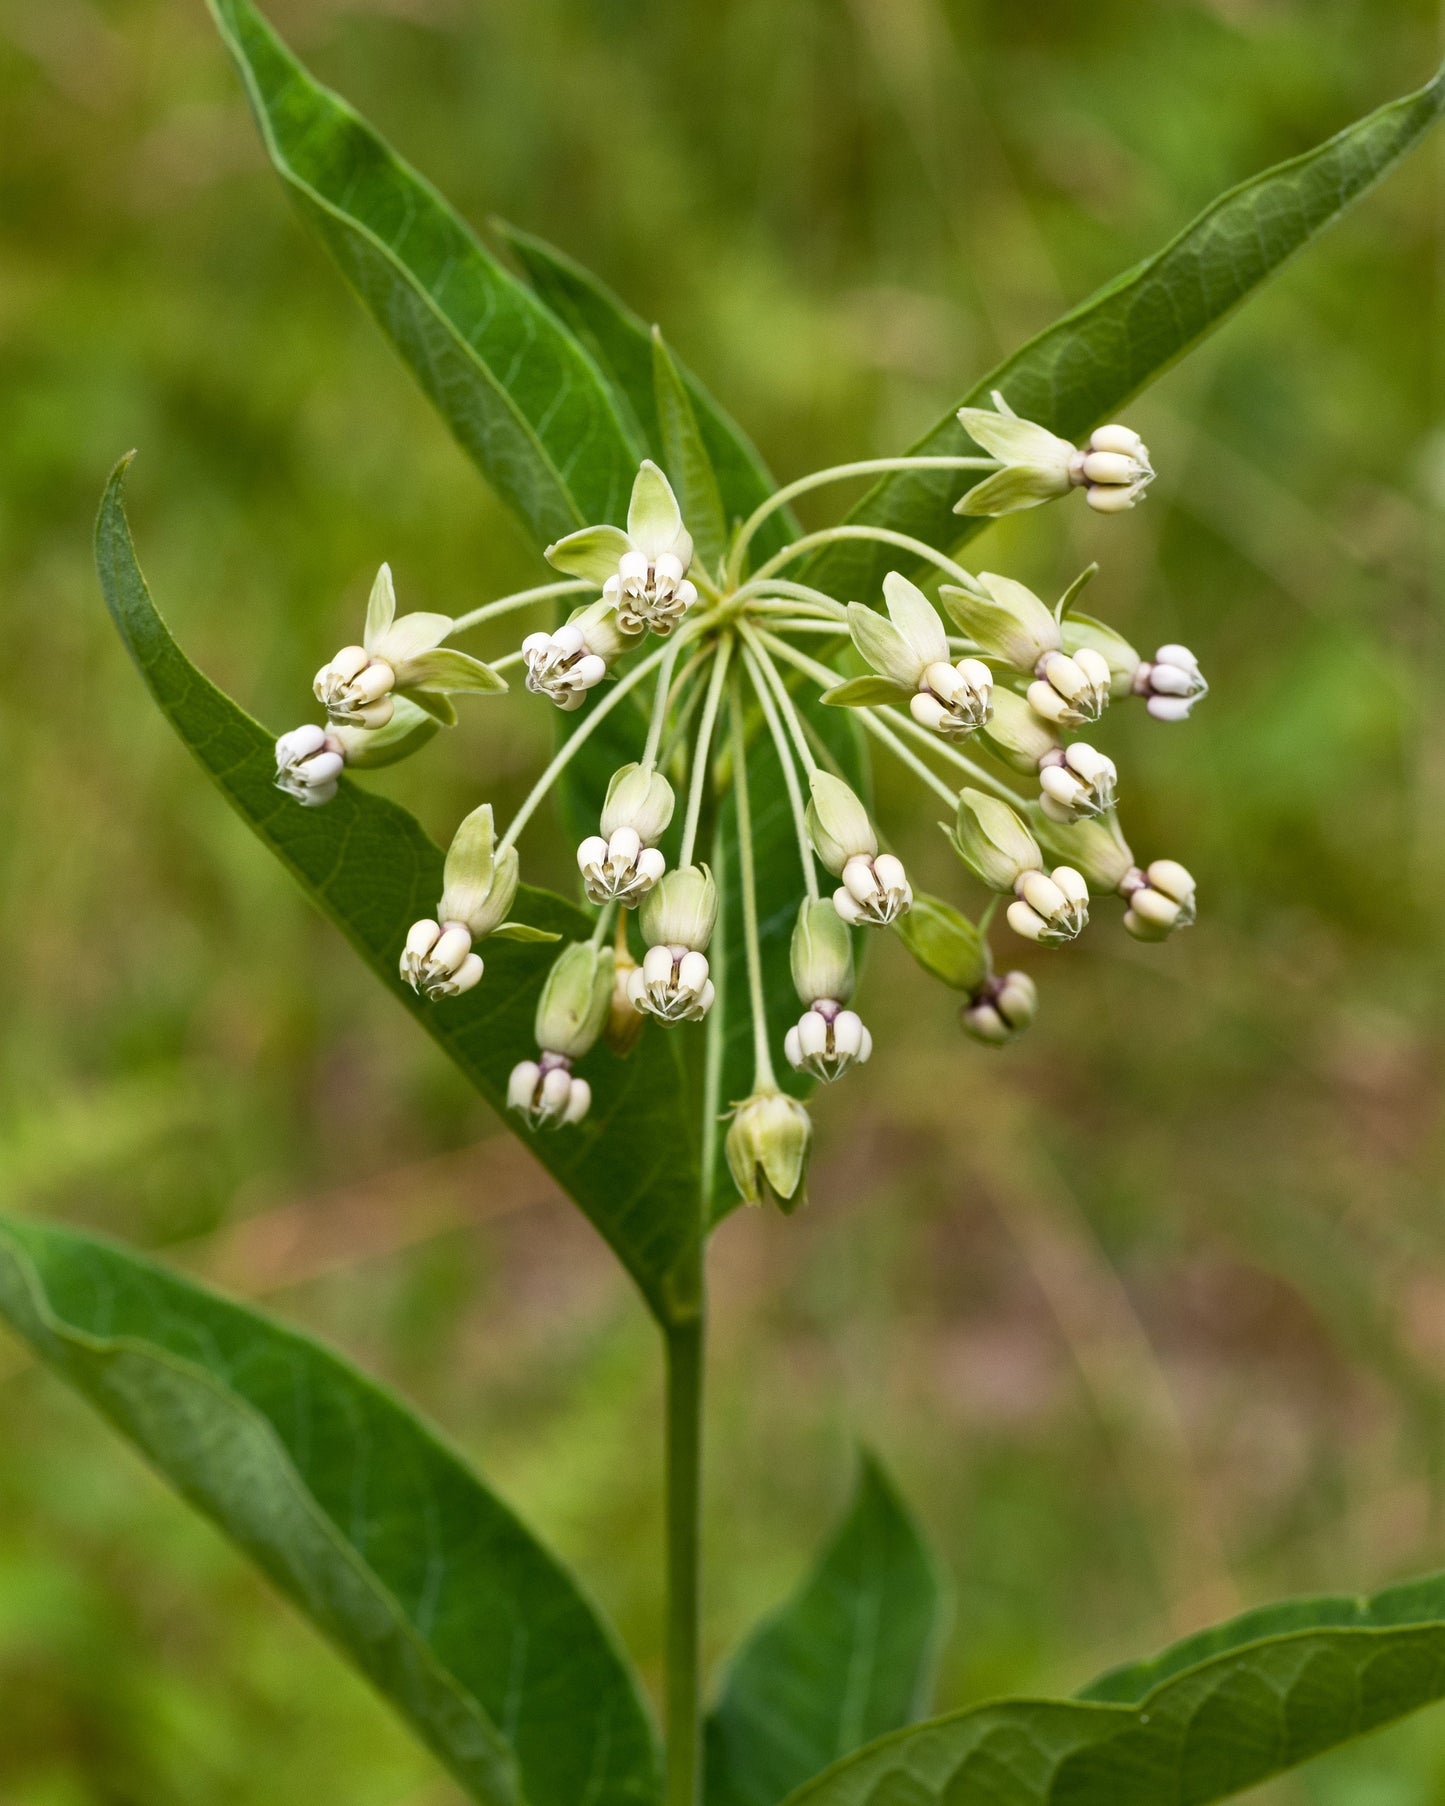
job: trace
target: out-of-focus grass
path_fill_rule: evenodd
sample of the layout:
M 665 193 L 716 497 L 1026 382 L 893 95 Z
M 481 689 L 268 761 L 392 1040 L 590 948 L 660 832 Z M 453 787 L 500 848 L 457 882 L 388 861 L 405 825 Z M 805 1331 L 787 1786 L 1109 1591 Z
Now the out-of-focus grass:
M 1203 925 L 1173 947 L 1144 951 L 1105 924 L 1074 952 L 1037 962 L 1045 1011 L 1027 1042 L 999 1058 L 962 1043 L 943 998 L 886 945 L 863 992 L 879 1047 L 866 1078 L 823 1100 L 812 1209 L 792 1222 L 741 1216 L 718 1239 L 708 1632 L 717 1653 L 789 1585 L 844 1490 L 853 1437 L 877 1442 L 925 1517 L 958 1584 L 942 1699 L 1059 1687 L 1232 1607 L 1301 1588 L 1361 1587 L 1443 1563 L 1440 900 L 1445 867 L 1439 512 L 1445 501 L 1437 144 L 1133 411 L 1164 472 L 1147 507 L 1121 524 L 1060 508 L 993 531 L 985 557 L 1051 587 L 1098 554 L 1097 606 L 1146 645 L 1181 637 L 1203 655 L 1216 690 L 1187 729 L 1111 719 L 1135 847 L 1185 858 L 1202 879 Z M 585 1574 L 652 1673 L 658 1656 L 657 1472 L 637 1425 L 655 1420 L 658 1377 L 649 1331 L 589 1232 L 508 1151 L 491 1164 L 492 1123 L 217 802 L 153 714 L 104 621 L 89 566 L 88 523 L 105 469 L 132 444 L 137 537 L 158 597 L 203 665 L 271 723 L 304 717 L 310 671 L 349 629 L 382 556 L 411 604 L 457 610 L 530 576 L 537 564 L 284 207 L 201 7 L 192 0 L 0 0 L 0 534 L 5 574 L 7 1032 L 0 1050 L 0 1171 L 9 1200 L 169 1251 L 321 1329 L 420 1399 Z M 476 220 L 496 210 L 581 255 L 655 318 L 746 421 L 780 473 L 899 446 L 995 355 L 1168 233 L 1225 183 L 1306 145 L 1429 72 L 1438 48 L 1432 7 L 1297 0 L 1019 7 L 923 0 L 734 0 L 728 5 L 277 0 L 277 23 Z M 331 1655 L 69 1398 L 6 1351 L 0 1472 L 0 1797 L 33 1806 L 266 1806 L 280 1797 L 441 1806 L 456 1796 Z M 511 701 L 474 707 L 444 749 L 384 780 L 440 833 L 479 796 L 514 797 L 551 723 Z M 1437 1714 L 1325 1765 L 1275 1795 L 1332 1806 L 1425 1806 L 1445 1789 L 1445 1724 Z M 959 885 L 930 821 L 884 769 L 879 789 L 918 823 L 904 849 L 932 887 Z M 565 850 L 539 843 L 532 869 L 566 882 Z

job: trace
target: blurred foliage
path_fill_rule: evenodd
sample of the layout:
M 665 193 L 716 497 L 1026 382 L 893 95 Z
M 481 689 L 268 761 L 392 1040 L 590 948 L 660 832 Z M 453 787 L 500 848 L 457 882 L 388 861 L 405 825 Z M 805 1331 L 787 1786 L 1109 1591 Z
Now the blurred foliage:
M 1026 1042 L 998 1058 L 961 1041 L 946 1000 L 889 944 L 863 986 L 879 1050 L 864 1079 L 823 1100 L 812 1208 L 790 1223 L 743 1214 L 719 1235 L 710 1478 L 709 1643 L 719 1653 L 790 1585 L 843 1495 L 855 1435 L 878 1444 L 957 1577 L 944 1704 L 1005 1690 L 1063 1689 L 1231 1608 L 1291 1591 L 1363 1586 L 1445 1563 L 1445 1240 L 1440 1217 L 1445 746 L 1434 728 L 1445 671 L 1439 578 L 1445 485 L 1444 145 L 1436 142 L 1133 411 L 1164 475 L 1124 524 L 1064 507 L 996 528 L 977 556 L 1053 588 L 1095 554 L 1105 566 L 1090 602 L 1140 641 L 1193 644 L 1216 688 L 1187 728 L 1165 731 L 1124 710 L 1107 724 L 1135 849 L 1182 857 L 1201 877 L 1202 926 L 1166 950 L 1133 947 L 1112 924 L 1036 966 L 1045 1008 Z M 6 574 L 4 911 L 8 968 L 0 1169 L 9 1199 L 161 1250 L 318 1328 L 420 1399 L 587 1578 L 655 1673 L 660 1631 L 656 1364 L 650 1331 L 607 1257 L 208 790 L 148 703 L 104 620 L 89 563 L 89 523 L 106 469 L 134 443 L 133 518 L 155 593 L 198 662 L 278 728 L 306 714 L 310 671 L 349 630 L 378 560 L 391 559 L 405 605 L 460 610 L 533 576 L 537 563 L 287 210 L 197 0 L 0 0 L 0 536 Z M 784 473 L 898 448 L 995 356 L 1179 226 L 1211 194 L 1422 80 L 1437 60 L 1441 23 L 1425 0 L 1113 0 L 1016 8 L 972 0 L 532 0 L 276 0 L 271 14 L 300 50 L 478 223 L 497 211 L 583 258 L 656 319 Z M 457 1797 L 341 1665 L 75 1403 L 6 1348 L 0 1496 L 0 1800 L 26 1806 L 260 1806 L 279 1797 L 450 1806 Z M 445 749 L 380 779 L 441 834 L 480 794 L 515 800 L 552 723 L 511 702 L 473 707 Z M 1347 1753 L 1270 1794 L 1319 1806 L 1424 1806 L 1445 1796 L 1445 1724 L 1437 1714 Z M 906 851 L 931 889 L 957 883 L 926 810 Z M 570 882 L 557 839 L 530 858 L 538 879 Z

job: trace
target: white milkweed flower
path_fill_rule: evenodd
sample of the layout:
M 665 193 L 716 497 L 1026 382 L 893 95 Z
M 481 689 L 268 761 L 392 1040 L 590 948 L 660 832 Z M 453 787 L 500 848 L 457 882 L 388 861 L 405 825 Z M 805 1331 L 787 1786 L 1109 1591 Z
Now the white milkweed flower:
M 1102 657 L 1109 666 L 1112 694 L 1116 697 L 1135 695 L 1145 698 L 1148 711 L 1154 718 L 1165 721 L 1179 721 L 1188 717 L 1195 703 L 1207 695 L 1209 686 L 1191 649 L 1173 642 L 1159 647 L 1152 660 L 1145 660 L 1118 631 L 1087 615 L 1066 615 L 1061 624 L 1065 648 L 1076 660 L 1085 649 Z
M 849 604 L 849 630 L 855 646 L 877 673 L 876 678 L 853 679 L 826 692 L 822 700 L 845 706 L 867 706 L 880 700 L 906 701 L 916 722 L 946 739 L 959 739 L 975 731 L 990 718 L 992 673 L 980 659 L 969 657 L 953 661 L 942 618 L 921 590 L 896 571 L 883 579 L 888 620 L 860 603 Z
M 846 1007 L 854 987 L 854 964 L 848 926 L 832 902 L 803 903 L 792 936 L 790 959 L 795 986 L 807 1009 L 797 1024 L 787 1031 L 783 1052 L 795 1070 L 806 1071 L 831 1083 L 853 1064 L 866 1061 L 872 1049 L 871 1035 L 856 1013 Z
M 1098 720 L 1111 698 L 1111 673 L 1107 662 L 1099 653 L 1087 648 L 1081 648 L 1072 655 L 1062 652 L 1051 652 L 1040 661 L 1038 678 L 1027 687 L 1026 697 L 1031 707 L 1045 719 L 1062 728 L 1072 729 Z
M 795 1071 L 805 1071 L 826 1082 L 834 1081 L 855 1064 L 865 1063 L 872 1053 L 872 1036 L 857 1013 L 831 1000 L 824 999 L 813 1005 L 785 1035 L 784 1054 Z
M 1032 1023 L 1038 1011 L 1038 993 L 1036 984 L 1029 975 L 1020 971 L 1011 971 L 1001 975 L 990 975 L 961 1009 L 959 1015 L 961 1026 L 972 1038 L 991 1045 L 1002 1045 L 1014 1039 Z
M 775 1089 L 759 1090 L 735 1108 L 725 1142 L 725 1153 L 734 1182 L 745 1203 L 756 1205 L 771 1200 L 788 1215 L 806 1201 L 803 1184 L 812 1135 L 811 1121 L 803 1103 Z
M 620 768 L 612 777 L 601 814 L 599 834 L 585 838 L 578 847 L 577 858 L 589 900 L 598 905 L 615 900 L 628 908 L 635 907 L 660 879 L 666 868 L 665 858 L 655 845 L 671 819 L 675 800 L 671 785 L 663 775 L 637 762 Z
M 666 873 L 643 900 L 639 919 L 648 946 L 641 965 L 629 975 L 629 994 L 634 1008 L 668 1022 L 700 1020 L 715 1002 L 715 989 L 705 952 L 717 920 L 718 898 L 715 883 L 706 867 L 688 866 Z
M 591 1088 L 586 1080 L 573 1074 L 572 1063 L 593 1047 L 608 1017 L 613 992 L 614 958 L 612 950 L 573 942 L 558 957 L 550 970 L 537 1005 L 535 1028 L 540 1057 L 519 1062 L 509 1076 L 507 1103 L 534 1129 L 571 1125 L 583 1120 L 591 1104 Z
M 1067 747 L 1050 752 L 1040 764 L 1039 779 L 1042 792 L 1040 807 L 1050 819 L 1062 823 L 1104 814 L 1115 806 L 1117 770 L 1112 760 L 1086 743 L 1076 742 Z
M 340 775 L 345 765 L 344 747 L 335 734 L 313 724 L 306 724 L 279 737 L 275 746 L 276 787 L 308 807 L 323 805 L 335 796 Z
M 1053 725 L 1072 728 L 1098 719 L 1110 699 L 1113 673 L 1106 657 L 1089 648 L 1067 651 L 1058 611 L 1051 609 L 1021 582 L 992 573 L 980 573 L 975 591 L 947 585 L 939 592 L 952 617 L 986 656 L 994 656 L 1036 680 L 1028 686 L 1027 699 L 1037 713 Z M 1092 566 L 1070 589 L 1063 605 L 1092 576 Z
M 644 460 L 633 484 L 626 532 L 610 524 L 583 528 L 548 547 L 545 556 L 554 567 L 597 584 L 616 610 L 622 632 L 634 635 L 647 630 L 667 636 L 697 599 L 697 590 L 686 574 L 693 557 L 693 543 L 666 475 L 650 460 Z
M 969 407 L 958 410 L 958 419 L 971 437 L 1004 466 L 969 490 L 954 507 L 956 512 L 971 515 L 999 515 L 1027 508 L 1063 495 L 1076 487 L 1085 487 L 1088 503 L 1099 512 L 1112 513 L 1132 507 L 1155 476 L 1143 440 L 1133 430 L 1115 423 L 1096 429 L 1082 450 L 1039 424 L 1018 418 L 999 391 L 992 392 L 994 411 Z
M 1051 947 L 1076 938 L 1088 921 L 1088 887 L 1078 870 L 1062 864 L 1046 875 L 1039 846 L 1023 821 L 1009 805 L 972 788 L 960 792 L 955 825 L 949 834 L 956 851 L 982 881 L 997 892 L 1015 896 L 1006 913 L 1010 927 L 1026 938 Z
M 625 644 L 613 605 L 603 599 L 576 611 L 566 622 L 551 632 L 538 631 L 524 637 L 521 649 L 527 667 L 526 688 L 534 694 L 545 696 L 566 712 L 582 707 L 588 691 L 601 683 Z
M 1141 941 L 1161 941 L 1174 931 L 1192 925 L 1196 918 L 1196 884 L 1189 871 L 1175 860 L 1155 860 L 1142 872 L 1136 867 L 1118 887 L 1129 905 L 1124 918 L 1125 930 Z
M 344 647 L 316 674 L 313 689 L 332 722 L 369 729 L 381 729 L 393 718 L 396 694 L 405 695 L 446 724 L 456 717 L 447 696 L 452 693 L 500 693 L 508 689 L 505 680 L 482 661 L 441 643 L 453 629 L 452 616 L 417 611 L 397 618 L 395 593 L 390 567 L 381 565 L 370 595 L 362 644 Z
M 446 857 L 442 895 L 435 918 L 422 918 L 411 927 L 400 960 L 401 978 L 420 994 L 433 1002 L 471 989 L 483 975 L 483 959 L 473 951 L 473 943 L 491 935 L 524 940 L 555 940 L 555 935 L 506 920 L 519 884 L 519 861 L 514 846 L 495 852 L 492 805 L 482 805 L 466 817 L 457 830 Z
M 806 811 L 806 824 L 812 844 L 824 866 L 842 881 L 832 897 L 837 912 L 848 925 L 889 925 L 912 906 L 912 892 L 902 862 L 892 855 L 879 853 L 877 838 L 864 807 L 846 783 L 816 767 L 809 775 L 811 798 Z

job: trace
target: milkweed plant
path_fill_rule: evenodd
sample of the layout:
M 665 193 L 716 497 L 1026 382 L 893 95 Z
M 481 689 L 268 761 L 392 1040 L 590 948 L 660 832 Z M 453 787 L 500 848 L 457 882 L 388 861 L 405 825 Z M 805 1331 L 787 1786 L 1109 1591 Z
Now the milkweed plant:
M 702 1420 L 708 1235 L 739 1201 L 793 1211 L 804 1201 L 816 1083 L 866 1084 L 874 1047 L 860 967 L 889 934 L 957 1000 L 960 1067 L 1022 1034 L 1084 931 L 1162 942 L 1197 919 L 1188 843 L 1133 845 L 1124 828 L 1132 775 L 1107 749 L 1116 711 L 1139 708 L 1177 734 L 1208 692 L 1198 648 L 1126 638 L 1088 589 L 1095 566 L 1044 596 L 969 548 L 992 519 L 1048 506 L 1090 507 L 1122 534 L 1170 455 L 1129 426 L 1128 403 L 1419 142 L 1445 106 L 1445 77 L 1225 194 L 1169 243 L 988 372 L 915 447 L 775 482 L 745 436 L 663 339 L 589 273 L 536 236 L 500 226 L 502 260 L 348 106 L 312 79 L 248 0 L 210 2 L 288 193 L 482 473 L 516 513 L 539 554 L 534 583 L 447 615 L 408 608 L 409 574 L 380 563 L 363 622 L 315 673 L 311 718 L 276 737 L 192 667 L 155 608 L 137 563 L 122 502 L 128 459 L 110 477 L 96 531 L 98 573 L 115 623 L 161 710 L 218 786 L 406 1009 L 524 1138 L 620 1259 L 661 1331 L 666 1369 L 666 1622 L 661 1736 L 628 1654 L 579 1584 L 463 1459 L 406 1405 L 314 1340 L 112 1244 L 11 1218 L 0 1221 L 0 1312 L 45 1362 L 82 1391 L 324 1631 L 478 1802 L 506 1806 L 1143 1806 L 1219 1800 L 1445 1693 L 1445 1578 L 1261 1609 L 1100 1677 L 1071 1698 L 988 1701 L 930 1715 L 944 1589 L 920 1530 L 875 1458 L 863 1455 L 855 1497 L 813 1571 L 705 1688 L 700 1653 Z M 556 746 L 507 820 L 483 787 L 444 850 L 363 780 L 372 768 L 442 755 L 459 706 L 550 710 Z M 576 848 L 574 899 L 524 883 L 527 831 L 558 813 Z M 917 821 L 939 824 L 958 859 L 946 896 L 925 893 L 896 851 Z M 865 493 L 835 525 L 803 531 L 791 511 L 798 497 L 862 481 Z M 874 755 L 905 773 L 907 818 L 871 804 Z

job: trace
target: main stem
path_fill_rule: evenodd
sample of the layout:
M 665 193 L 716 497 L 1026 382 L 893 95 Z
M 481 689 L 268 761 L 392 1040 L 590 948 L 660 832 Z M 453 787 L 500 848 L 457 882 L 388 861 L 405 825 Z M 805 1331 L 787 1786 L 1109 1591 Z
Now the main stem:
M 699 1806 L 701 1771 L 700 1585 L 701 1440 L 706 1316 L 700 1298 L 696 1316 L 673 1322 L 665 1328 L 666 1369 L 667 1633 L 665 1684 L 666 1767 L 666 1806 Z

